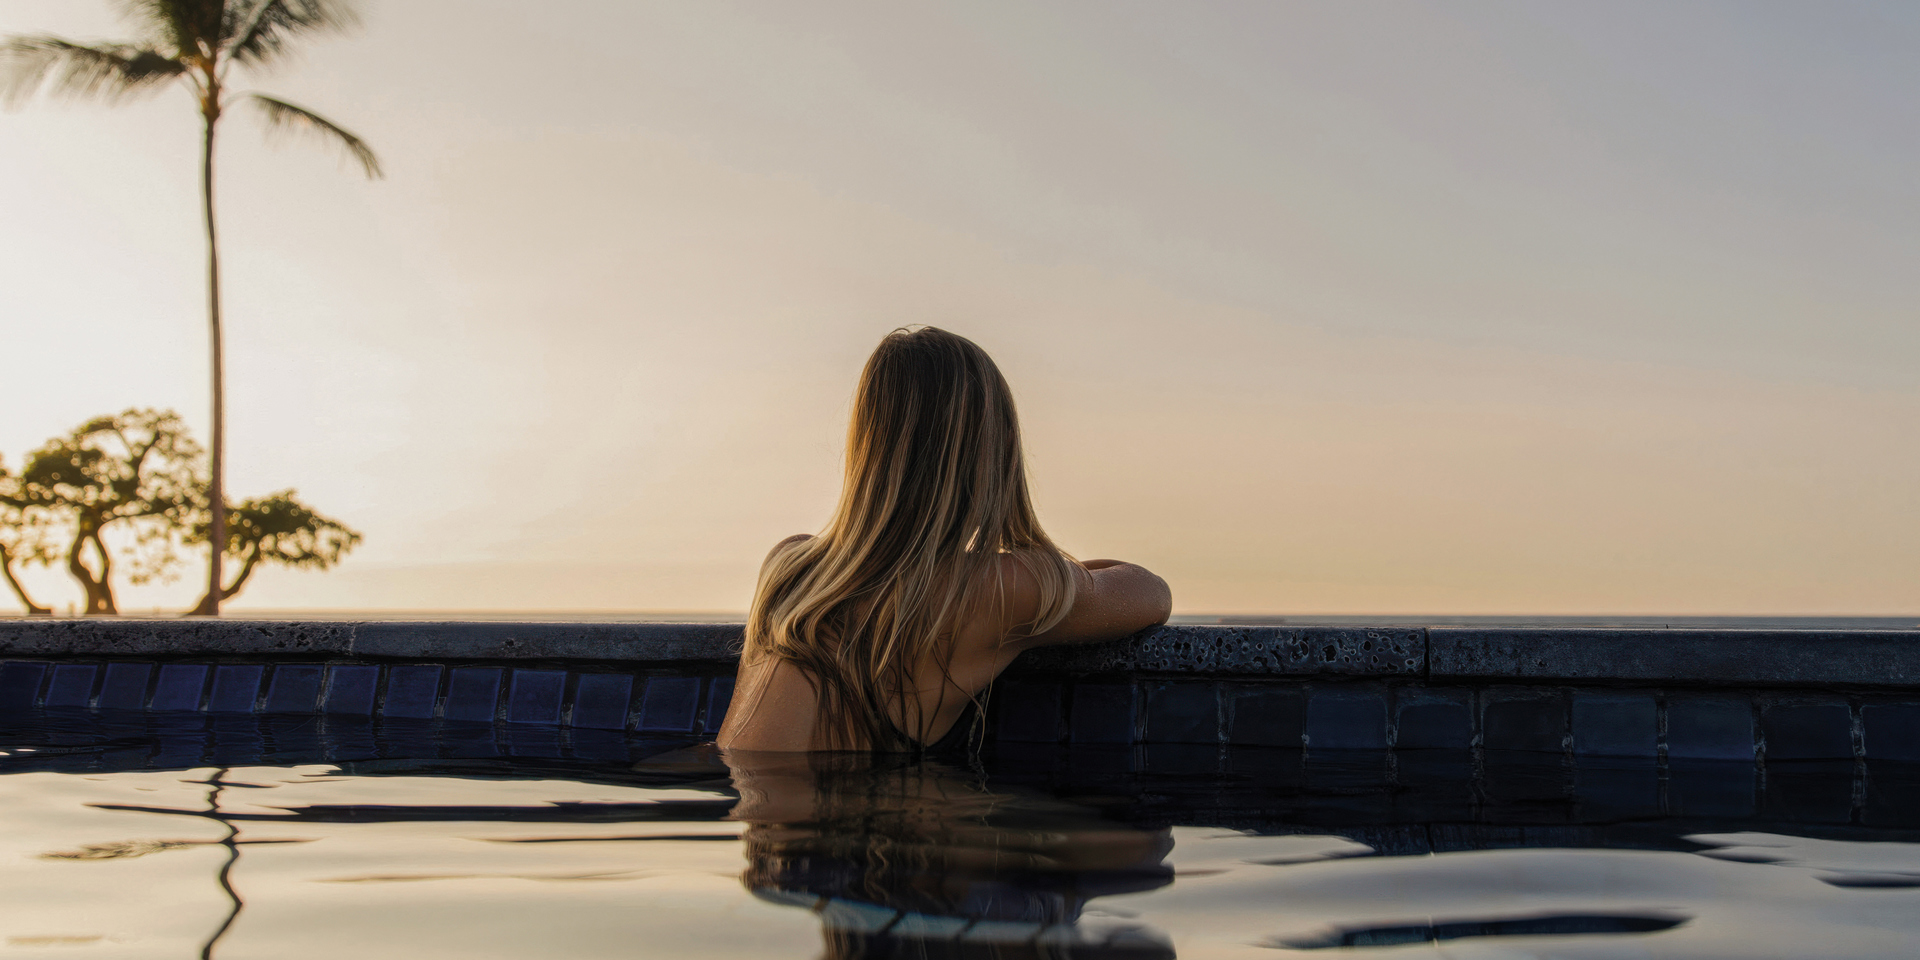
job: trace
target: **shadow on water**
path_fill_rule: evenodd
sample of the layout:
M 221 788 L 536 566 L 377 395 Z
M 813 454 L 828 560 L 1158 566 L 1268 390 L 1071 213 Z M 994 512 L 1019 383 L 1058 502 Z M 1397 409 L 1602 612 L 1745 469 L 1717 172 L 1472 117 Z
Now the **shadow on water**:
M 261 822 L 346 824 L 470 822 L 648 824 L 648 829 L 500 840 L 517 845 L 681 840 L 739 842 L 745 861 L 740 882 L 754 897 L 817 916 L 825 958 L 1066 957 L 1136 960 L 1176 956 L 1167 933 L 1089 904 L 1187 883 L 1171 856 L 1177 828 L 1224 828 L 1235 836 L 1343 838 L 1361 856 L 1387 857 L 1535 847 L 1703 853 L 1724 861 L 1766 862 L 1767 851 L 1717 850 L 1711 835 L 1766 833 L 1847 841 L 1920 840 L 1920 771 L 1908 765 L 1777 766 L 1584 760 L 1548 755 L 1485 758 L 1435 751 L 1304 754 L 1298 750 L 994 748 L 968 763 L 888 761 L 848 756 L 732 755 L 685 742 L 437 723 L 343 723 L 321 718 L 179 717 L 50 711 L 0 718 L 0 772 L 96 772 L 211 768 L 202 809 L 100 802 L 96 808 L 208 819 L 223 826 L 225 855 L 214 878 L 229 907 L 199 953 L 211 959 L 246 905 L 233 880 L 246 844 L 242 828 Z M 233 767 L 332 764 L 345 776 L 569 781 L 677 791 L 653 801 L 472 805 L 359 803 L 290 805 L 266 813 L 222 810 Z M 1688 924 L 1677 912 L 1580 910 L 1523 915 L 1490 912 L 1409 922 L 1340 925 L 1260 944 L 1285 949 L 1365 948 L 1476 938 L 1567 936 L 1653 937 Z M 1831 887 L 1871 890 L 1920 886 L 1920 874 L 1890 870 L 1820 876 Z M 739 836 L 670 829 L 727 820 L 742 824 Z
M 1382 926 L 1340 930 L 1329 936 L 1270 941 L 1267 945 L 1283 948 L 1308 950 L 1347 947 L 1384 947 L 1476 937 L 1654 933 L 1672 929 L 1686 922 L 1687 917 L 1636 915 L 1549 915 L 1515 919 L 1433 923 L 1420 925 Z

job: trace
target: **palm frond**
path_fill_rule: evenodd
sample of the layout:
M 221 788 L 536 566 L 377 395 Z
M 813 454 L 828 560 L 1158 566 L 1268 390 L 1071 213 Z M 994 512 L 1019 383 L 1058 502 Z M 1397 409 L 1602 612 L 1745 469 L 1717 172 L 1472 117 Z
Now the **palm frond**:
M 254 93 L 246 95 L 265 113 L 269 131 L 298 131 L 315 133 L 335 141 L 354 159 L 359 162 L 369 179 L 381 179 L 383 175 L 377 158 L 371 148 L 357 136 L 309 110 L 266 95 Z
M 54 94 L 77 98 L 99 98 L 113 103 L 150 92 L 184 72 L 185 65 L 152 49 L 123 44 L 82 45 L 54 36 L 14 36 L 0 43 L 0 103 L 16 104 L 44 87 Z
M 248 65 L 261 65 L 279 58 L 284 52 L 290 39 L 300 34 L 340 32 L 357 25 L 361 21 L 352 0 L 234 0 L 228 6 L 223 32 L 225 49 L 233 59 Z
M 128 19 L 151 40 L 172 46 L 178 59 L 185 61 L 202 52 L 216 50 L 219 46 L 226 17 L 227 0 L 119 0 L 119 5 Z

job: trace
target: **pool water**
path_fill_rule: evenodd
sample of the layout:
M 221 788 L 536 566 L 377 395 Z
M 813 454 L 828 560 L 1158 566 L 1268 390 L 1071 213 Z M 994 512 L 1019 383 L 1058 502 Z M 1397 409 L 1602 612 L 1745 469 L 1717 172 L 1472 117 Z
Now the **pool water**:
M 535 732 L 429 724 L 342 725 L 317 718 L 209 720 L 44 711 L 0 720 L 0 920 L 7 957 L 880 957 L 1273 958 L 1287 955 L 1482 958 L 1905 958 L 1920 953 L 1920 770 L 1901 765 L 1636 764 L 1481 754 L 1192 750 L 995 749 L 943 762 L 877 762 L 837 756 L 726 763 L 697 744 L 656 741 L 546 742 Z

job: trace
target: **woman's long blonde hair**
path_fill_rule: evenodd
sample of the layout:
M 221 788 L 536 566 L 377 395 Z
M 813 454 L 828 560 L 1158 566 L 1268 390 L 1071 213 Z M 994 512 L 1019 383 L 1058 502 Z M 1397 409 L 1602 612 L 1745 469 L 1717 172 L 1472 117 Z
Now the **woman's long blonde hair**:
M 1003 597 L 1005 585 L 992 573 L 1003 555 L 1021 563 L 1040 585 L 1039 614 L 1020 628 L 1030 634 L 1043 632 L 1064 617 L 1073 600 L 1072 561 L 1045 535 L 1030 504 L 1018 425 L 1011 392 L 993 360 L 975 343 L 935 327 L 894 330 L 876 347 L 860 378 L 849 431 L 843 490 L 833 518 L 818 536 L 777 549 L 763 567 L 747 623 L 743 656 L 750 664 L 773 656 L 800 667 L 818 697 L 815 743 L 835 749 L 912 750 L 927 721 L 914 685 L 916 670 L 931 659 L 943 676 L 942 703 L 953 685 L 947 682 L 957 627 Z M 889 718 L 893 704 L 901 711 L 905 732 Z

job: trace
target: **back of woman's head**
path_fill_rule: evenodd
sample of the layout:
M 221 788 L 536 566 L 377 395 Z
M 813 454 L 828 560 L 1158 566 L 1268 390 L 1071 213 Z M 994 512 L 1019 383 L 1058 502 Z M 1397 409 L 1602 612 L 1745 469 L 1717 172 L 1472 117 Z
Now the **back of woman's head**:
M 887 704 L 896 704 L 909 727 L 919 722 L 910 673 L 932 654 L 938 663 L 960 620 L 999 598 L 984 591 L 1005 555 L 1021 563 L 1039 582 L 1042 601 L 1036 632 L 1065 614 L 1073 586 L 1066 559 L 1041 530 L 1028 497 L 1018 423 L 1010 389 L 991 358 L 972 341 L 937 328 L 899 329 L 885 337 L 865 366 L 854 401 L 842 494 L 833 519 L 819 536 L 776 552 L 763 570 L 748 625 L 745 657 L 785 657 L 803 667 L 819 696 L 826 741 L 841 747 L 905 748 L 888 717 Z
M 897 330 L 885 338 L 866 364 L 856 396 L 849 433 L 845 478 L 837 526 L 899 563 L 910 564 L 971 549 L 991 554 L 1034 536 L 1018 427 L 1010 390 L 994 362 L 972 341 L 936 328 L 924 327 L 914 331 Z

